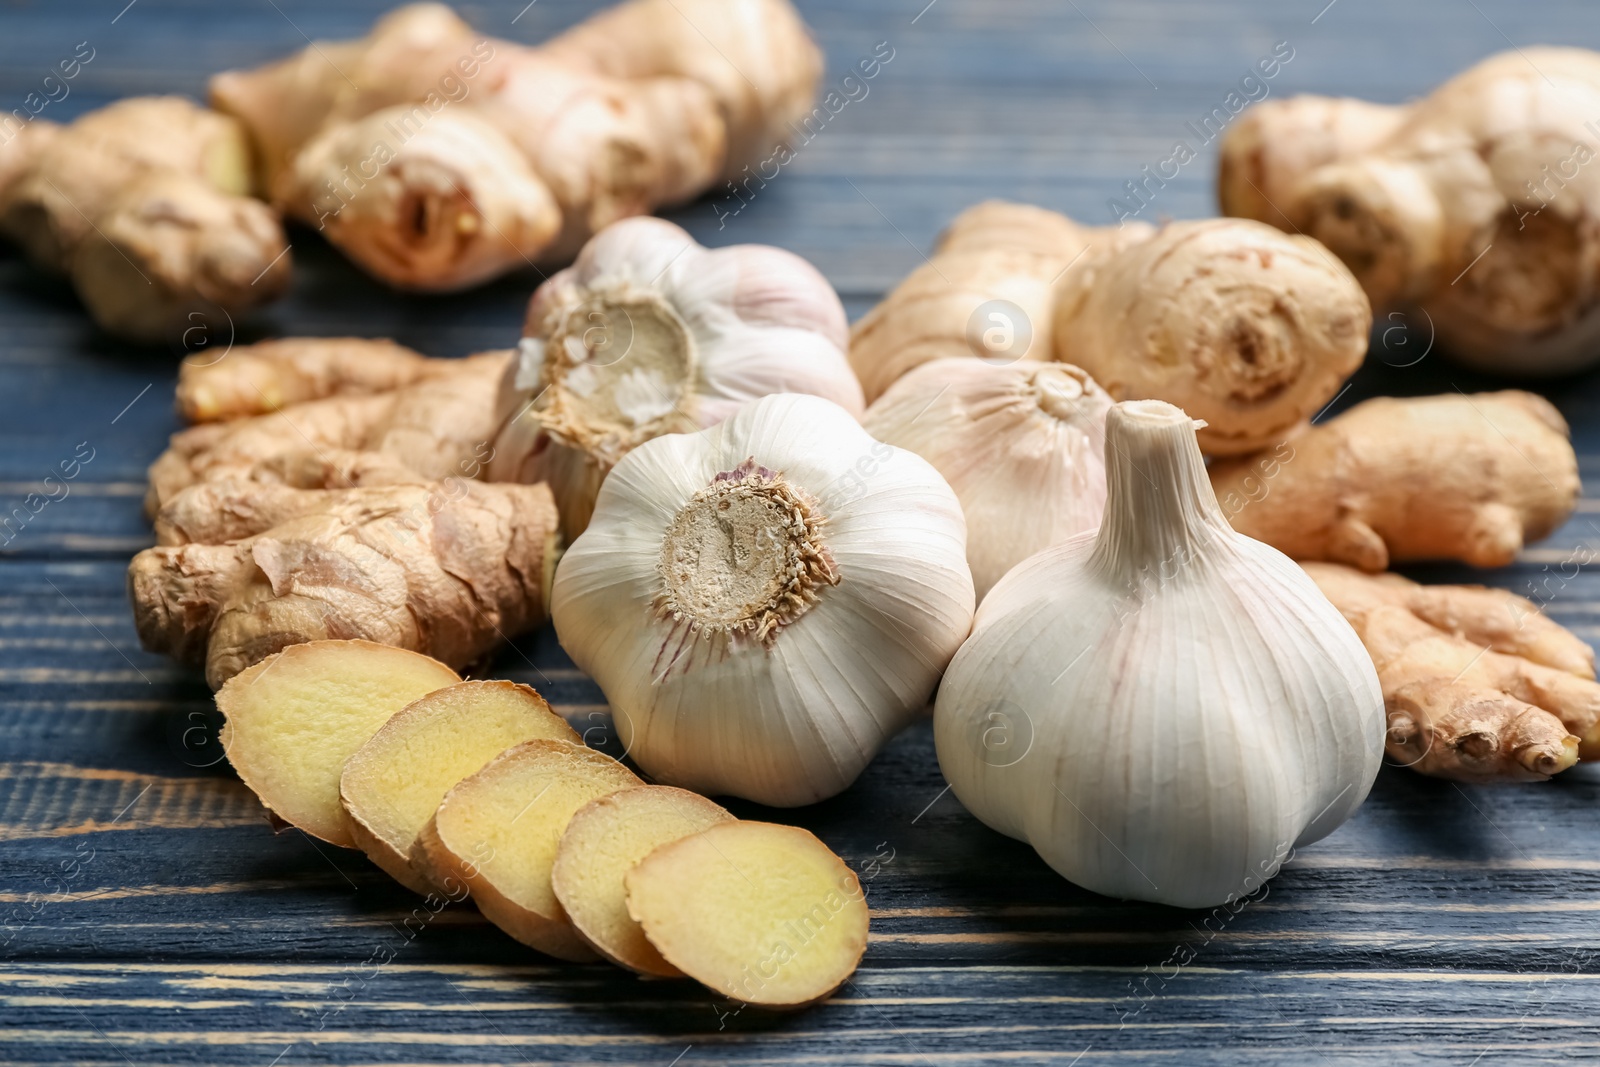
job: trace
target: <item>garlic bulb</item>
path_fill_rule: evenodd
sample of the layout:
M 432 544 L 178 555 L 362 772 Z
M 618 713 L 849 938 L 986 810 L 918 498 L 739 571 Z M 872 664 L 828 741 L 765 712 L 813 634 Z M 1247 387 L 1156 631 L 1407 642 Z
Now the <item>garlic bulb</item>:
M 847 411 L 818 397 L 784 394 L 749 403 L 722 425 L 696 434 L 661 436 L 632 450 L 605 479 L 590 524 L 557 566 L 551 612 L 560 644 L 603 689 L 630 755 L 656 780 L 710 795 L 729 794 L 781 807 L 811 803 L 845 790 L 885 742 L 921 712 L 947 663 L 970 629 L 974 598 L 965 556 L 965 526 L 957 498 L 936 471 L 918 455 L 872 440 Z
M 1031 844 L 1059 874 L 1098 893 L 1192 907 L 1215 905 L 1251 892 L 1276 872 L 1293 847 L 1319 839 L 1340 824 L 1363 800 L 1380 766 L 1385 711 L 1375 671 L 1356 634 L 1300 568 L 1280 552 L 1233 531 L 1215 501 L 1196 441 L 1196 421 L 1160 401 L 1132 401 L 1113 406 L 1107 422 L 1108 499 L 1102 528 L 1037 554 L 1004 576 L 984 601 L 971 636 L 954 659 L 938 693 L 934 731 L 940 764 L 956 795 L 982 822 Z
M 1099 525 L 1105 500 L 1104 422 L 1112 401 L 1086 373 L 1072 365 L 1025 362 L 999 366 L 982 360 L 931 360 L 899 379 L 868 410 L 863 425 L 876 439 L 921 454 L 945 477 L 961 501 L 968 528 L 968 560 L 979 600 L 1012 567 L 1035 552 Z
M 508 371 L 499 395 L 500 432 L 487 476 L 495 481 L 550 482 L 569 540 L 584 529 L 604 474 L 629 450 L 652 437 L 714 426 L 747 401 L 782 391 L 824 396 L 859 418 L 865 402 L 847 358 L 848 330 L 842 305 L 828 282 L 806 260 L 781 249 L 756 244 L 706 250 L 679 227 L 659 219 L 636 216 L 608 226 L 586 244 L 574 264 L 541 284 L 530 302 L 519 359 Z

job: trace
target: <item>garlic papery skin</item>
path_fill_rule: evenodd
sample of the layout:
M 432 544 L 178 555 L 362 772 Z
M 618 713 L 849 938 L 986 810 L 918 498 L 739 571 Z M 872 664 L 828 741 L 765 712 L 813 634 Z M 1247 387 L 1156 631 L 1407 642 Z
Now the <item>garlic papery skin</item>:
M 934 718 L 939 763 L 954 792 L 973 814 L 994 829 L 1029 842 L 1056 871 L 1082 887 L 1104 894 L 1189 907 L 1213 906 L 1250 894 L 1272 876 L 1294 848 L 1319 839 L 1340 824 L 1364 799 L 1378 770 L 1384 734 L 1384 708 L 1376 672 L 1353 630 L 1298 566 L 1273 548 L 1232 531 L 1214 497 L 1195 438 L 1196 422 L 1163 401 L 1133 401 L 1114 405 L 1107 421 L 1108 499 L 1102 527 L 1026 559 L 992 589 L 940 687 Z
M 709 795 L 731 795 L 782 807 L 822 800 L 847 788 L 884 743 L 922 712 L 947 663 L 970 629 L 975 595 L 965 557 L 965 523 L 955 494 L 925 459 L 872 439 L 845 409 L 818 397 L 784 394 L 753 401 L 717 427 L 696 434 L 661 436 L 630 451 L 607 476 L 588 527 L 557 565 L 551 613 L 563 649 L 602 687 L 629 755 L 654 779 Z
M 585 528 L 604 474 L 633 447 L 662 434 L 688 432 L 718 424 L 745 402 L 779 392 L 803 393 L 827 398 L 859 419 L 864 407 L 861 389 L 845 355 L 849 332 L 840 299 L 820 273 L 802 258 L 779 248 L 748 244 L 709 251 L 679 227 L 659 219 L 638 216 L 612 224 L 587 242 L 574 264 L 541 284 L 530 301 L 519 360 L 507 373 L 499 394 L 501 429 L 487 474 L 490 480 L 550 483 L 569 541 Z
M 1067 364 L 1022 362 L 1002 365 L 980 360 L 931 360 L 897 380 L 868 410 L 863 424 L 873 437 L 923 456 L 945 477 L 960 499 L 968 526 L 968 557 L 979 602 L 1008 570 L 1039 550 L 1099 526 L 1105 500 L 1104 424 L 1112 400 L 1083 370 Z

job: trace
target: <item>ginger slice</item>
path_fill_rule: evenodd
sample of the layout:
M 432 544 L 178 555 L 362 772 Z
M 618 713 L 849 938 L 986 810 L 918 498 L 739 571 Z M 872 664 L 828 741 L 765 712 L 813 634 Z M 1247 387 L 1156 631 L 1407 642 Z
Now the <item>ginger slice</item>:
M 643 974 L 679 978 L 684 973 L 664 959 L 646 937 L 641 926 L 628 915 L 624 880 L 627 872 L 657 848 L 734 818 L 725 809 L 698 794 L 668 786 L 647 786 L 617 792 L 590 802 L 573 816 L 561 838 L 551 877 L 554 893 L 580 935 L 606 959 Z
M 806 829 L 758 822 L 725 822 L 657 849 L 625 875 L 628 911 L 663 958 L 716 992 L 743 1002 L 771 1008 L 799 1008 L 825 998 L 854 971 L 867 946 L 868 910 L 858 879 L 838 856 Z
M 363 640 L 323 640 L 289 646 L 232 677 L 216 695 L 217 707 L 227 719 L 219 737 L 234 768 L 272 815 L 334 845 L 356 847 L 351 824 L 339 800 L 340 776 L 346 760 L 398 711 L 426 693 L 460 682 L 461 678 L 443 663 L 414 652 Z
M 381 868 L 410 889 L 425 894 L 433 889 L 425 873 L 425 861 L 412 855 L 417 838 L 449 790 L 505 750 L 525 741 L 542 738 L 579 743 L 579 737 L 533 688 L 508 681 L 467 681 L 432 692 L 409 704 L 383 725 L 344 765 L 339 792 L 356 844 Z
M 418 839 L 431 878 L 441 884 L 452 878 L 465 885 L 484 916 L 513 938 L 549 955 L 578 962 L 595 959 L 595 954 L 574 929 L 552 888 L 551 874 L 561 835 L 575 812 L 598 797 L 643 784 L 631 771 L 609 756 L 568 741 L 534 739 L 507 750 L 448 792 Z

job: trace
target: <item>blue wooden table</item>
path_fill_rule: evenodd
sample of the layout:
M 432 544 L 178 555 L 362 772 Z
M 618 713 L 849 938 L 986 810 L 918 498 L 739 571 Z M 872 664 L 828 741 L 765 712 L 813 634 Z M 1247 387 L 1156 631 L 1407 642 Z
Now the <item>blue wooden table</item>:
M 152 539 L 140 511 L 144 469 L 172 430 L 173 353 L 131 350 L 92 331 L 67 287 L 0 252 L 0 506 L 10 514 L 61 460 L 89 457 L 69 491 L 0 539 L 0 1061 L 7 1063 L 475 1063 L 738 1064 L 1517 1063 L 1600 1059 L 1600 772 L 1582 766 L 1541 787 L 1465 788 L 1386 767 L 1362 811 L 1236 913 L 1190 913 L 1098 898 L 1058 879 L 1025 847 L 988 832 L 945 791 L 926 723 L 902 735 L 844 796 L 779 818 L 812 827 L 861 874 L 872 910 L 872 938 L 861 971 L 827 1004 L 787 1017 L 740 1010 L 686 983 L 645 982 L 605 966 L 556 965 L 511 942 L 466 908 L 412 920 L 416 901 L 360 857 L 292 832 L 274 836 L 219 752 L 209 694 L 198 675 L 138 650 L 122 586 L 127 557 Z M 887 42 L 893 59 L 737 216 L 713 197 L 673 214 L 706 243 L 774 242 L 811 258 L 859 315 L 923 258 L 944 221 L 983 197 L 1012 197 L 1106 222 L 1124 183 L 1158 162 L 1281 41 L 1293 50 L 1269 92 L 1318 91 L 1400 102 L 1492 51 L 1535 42 L 1600 46 L 1600 8 L 1584 0 L 1287 0 L 802 0 L 835 75 Z M 0 108 L 17 107 L 55 62 L 88 41 L 94 57 L 47 116 L 63 120 L 124 94 L 201 91 L 208 72 L 283 55 L 313 37 L 359 35 L 385 6 L 380 1 L 0 0 Z M 238 329 L 238 341 L 284 333 L 385 335 L 441 357 L 512 343 L 534 272 L 463 295 L 428 299 L 386 292 L 300 230 L 293 295 Z M 1570 524 L 1485 580 L 1532 596 L 1588 640 L 1600 636 L 1600 578 L 1593 569 L 1600 507 L 1586 500 Z M 1340 400 L 1496 387 L 1429 354 L 1426 323 L 1379 322 L 1370 363 Z M 581 730 L 606 726 L 605 702 L 545 631 L 506 651 L 496 669 L 540 688 Z M 591 5 L 565 0 L 462 5 L 484 32 L 532 41 L 579 19 Z M 1600 486 L 1600 374 L 1543 385 L 1572 423 L 1589 494 Z M 1210 215 L 1214 144 L 1159 192 L 1142 217 Z M 1427 580 L 1474 580 L 1459 569 L 1428 568 Z

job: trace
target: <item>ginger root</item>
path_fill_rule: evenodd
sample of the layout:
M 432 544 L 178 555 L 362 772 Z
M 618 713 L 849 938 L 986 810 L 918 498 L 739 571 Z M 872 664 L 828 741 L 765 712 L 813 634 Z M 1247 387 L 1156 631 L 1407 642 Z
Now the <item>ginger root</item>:
M 356 845 L 349 818 L 340 803 L 339 780 L 345 763 L 389 718 L 423 694 L 461 681 L 455 672 L 433 659 L 394 647 L 362 641 L 319 641 L 291 646 L 236 675 L 217 693 L 217 705 L 226 720 L 219 737 L 235 770 L 273 816 L 329 843 L 349 847 Z
M 162 529 L 173 539 L 200 531 L 225 543 L 192 542 L 147 548 L 132 559 L 128 579 L 137 630 L 144 648 L 203 666 L 212 688 L 285 646 L 328 638 L 362 638 L 430 655 L 458 668 L 474 662 L 505 640 L 544 621 L 558 540 L 556 511 L 546 486 L 493 485 L 453 478 L 443 482 L 336 490 L 303 490 L 263 483 L 206 484 L 188 491 L 208 493 L 206 507 L 226 516 L 215 529 L 166 521 Z M 181 493 L 173 508 L 185 506 Z
M 1482 568 L 1510 564 L 1525 543 L 1547 536 L 1573 512 L 1581 486 L 1565 422 L 1550 402 L 1530 393 L 1506 391 L 1474 395 L 1456 394 L 1411 399 L 1373 398 L 1318 426 L 1307 428 L 1269 452 L 1211 464 L 1210 473 L 1215 493 L 1236 530 L 1267 543 L 1295 559 L 1333 561 L 1376 573 L 1397 562 L 1454 559 Z
M 499 381 L 512 355 L 508 352 L 485 353 L 462 360 L 433 360 L 418 368 L 401 357 L 382 357 L 406 365 L 419 379 L 401 389 L 357 395 L 340 384 L 354 375 L 325 372 L 345 354 L 360 363 L 363 353 L 348 351 L 348 342 L 307 342 L 309 375 L 292 369 L 293 359 L 267 356 L 276 383 L 262 383 L 262 405 L 270 405 L 274 389 L 289 389 L 291 377 L 308 390 L 331 389 L 333 394 L 253 417 L 196 426 L 173 435 L 166 451 L 150 466 L 146 508 L 153 515 L 182 490 L 198 483 L 220 480 L 275 482 L 309 489 L 432 481 L 450 477 L 476 478 L 491 457 L 498 424 L 495 408 Z M 226 356 L 199 380 L 212 396 L 248 395 L 263 376 L 260 358 L 230 363 Z M 203 404 L 192 387 L 185 400 L 184 383 L 196 384 L 196 374 L 189 370 L 180 384 L 180 404 Z
M 136 97 L 88 113 L 63 128 L 31 123 L 8 148 L 0 168 L 0 231 L 17 243 L 40 268 L 68 276 L 94 320 L 106 331 L 141 342 L 181 341 L 184 330 L 198 322 L 217 330 L 224 324 L 217 311 L 229 318 L 276 297 L 286 289 L 291 271 L 286 240 L 276 216 L 266 205 L 251 198 L 251 153 L 243 129 L 235 120 L 176 97 Z
M 1248 218 L 1290 229 L 1291 221 L 1278 205 L 1291 203 L 1295 184 L 1316 167 L 1370 151 L 1391 134 L 1407 115 L 1406 107 L 1375 104 L 1351 98 L 1336 98 L 1307 94 L 1263 101 L 1248 109 L 1226 132 L 1221 143 L 1217 185 L 1220 208 L 1224 216 Z
M 1339 565 L 1306 562 L 1304 568 L 1357 631 L 1377 667 L 1388 714 L 1387 751 L 1392 758 L 1425 774 L 1465 781 L 1540 781 L 1573 765 L 1576 760 L 1600 758 L 1600 684 L 1596 684 L 1592 651 L 1587 644 L 1544 616 L 1532 602 L 1508 592 L 1472 586 L 1422 586 L 1394 574 L 1370 576 Z
M 1364 108 L 1343 102 L 1277 102 L 1256 122 L 1247 116 L 1231 128 L 1221 148 L 1223 208 L 1318 238 L 1352 268 L 1377 309 L 1421 307 L 1447 353 L 1478 369 L 1511 374 L 1556 375 L 1594 364 L 1600 353 L 1600 174 L 1592 164 L 1600 148 L 1592 121 L 1600 95 L 1600 54 L 1577 48 L 1519 48 L 1484 60 L 1403 109 Z M 1267 171 L 1270 201 L 1239 194 L 1237 181 Z M 1342 116 L 1333 135 L 1325 132 L 1328 112 Z M 1312 150 L 1272 148 L 1272 144 L 1315 145 Z
M 907 276 L 885 299 L 853 326 L 849 355 L 869 404 L 908 371 L 932 359 L 978 356 L 996 361 L 1047 360 L 1054 358 L 1052 335 L 1056 285 L 1068 270 L 1092 276 L 1097 263 L 1115 251 L 1148 238 L 1154 231 L 1146 224 L 1099 228 L 1083 226 L 1051 210 L 1020 204 L 989 200 L 962 211 L 941 236 L 933 256 Z
M 190 356 L 180 366 L 176 397 L 179 413 L 191 423 L 224 421 L 274 412 L 290 405 L 337 396 L 367 395 L 394 391 L 439 373 L 448 373 L 455 361 L 432 360 L 391 341 L 354 338 L 312 338 L 299 337 L 266 341 L 229 350 L 219 357 L 209 352 Z
M 692 197 L 773 153 L 810 108 L 821 69 L 821 55 L 787 0 L 627 0 L 536 48 L 481 36 L 441 4 L 413 4 L 388 13 L 363 40 L 315 43 L 295 56 L 257 70 L 219 74 L 210 83 L 213 106 L 239 118 L 255 138 L 270 199 L 286 212 L 316 226 L 364 268 L 394 285 L 421 290 L 459 289 L 535 261 L 568 259 L 591 234 L 614 220 Z
M 1370 306 L 1350 273 L 1314 241 L 1244 220 L 1217 219 L 1169 223 L 1152 236 L 1107 258 L 1094 273 L 1068 271 L 1057 288 L 1054 334 L 1056 357 L 1086 370 L 1116 400 L 1156 399 L 1172 403 L 1206 424 L 1197 433 L 1202 450 L 1213 455 L 1237 455 L 1272 443 L 1330 401 L 1365 357 L 1371 320 Z
M 1206 422 L 1199 443 L 1210 454 L 1239 454 L 1271 443 L 1326 404 L 1363 359 L 1371 308 L 1352 275 L 1314 242 L 1240 219 L 1174 223 L 1163 227 L 1087 228 L 1041 208 L 985 202 L 957 217 L 931 260 L 914 271 L 852 330 L 851 359 L 870 402 L 907 371 L 933 358 L 980 356 L 995 361 L 1058 359 L 1086 370 L 1115 399 L 1161 399 Z

